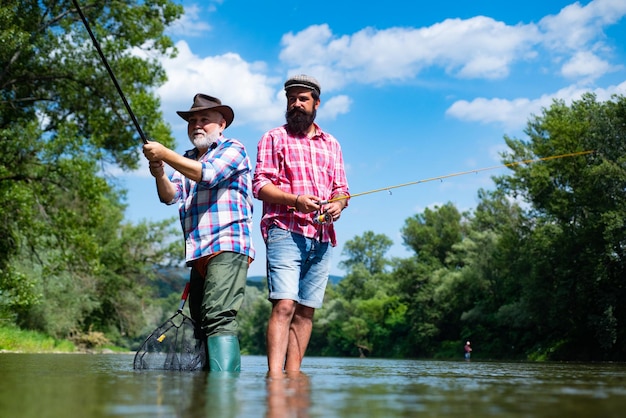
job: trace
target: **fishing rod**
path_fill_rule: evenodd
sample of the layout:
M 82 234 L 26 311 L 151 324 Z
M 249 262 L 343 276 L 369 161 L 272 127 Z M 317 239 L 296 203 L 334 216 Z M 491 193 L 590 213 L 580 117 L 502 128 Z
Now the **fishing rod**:
M 148 143 L 148 139 L 141 128 L 138 121 L 129 104 L 106 58 L 103 53 L 101 48 L 91 29 L 89 24 L 78 3 L 77 0 L 72 0 L 75 7 L 85 27 L 89 34 L 96 49 L 99 54 L 101 59 L 107 70 L 109 75 L 113 82 L 116 88 L 118 93 L 122 100 L 132 120 L 134 125 L 144 144 Z
M 389 191 L 397 188 L 444 179 L 468 174 L 477 173 L 485 171 L 514 166 L 522 164 L 527 164 L 542 161 L 585 155 L 595 152 L 594 150 L 583 151 L 563 154 L 533 159 L 528 159 L 509 163 L 501 165 L 482 168 L 449 174 L 445 175 L 396 185 L 372 190 L 354 194 L 350 196 L 339 196 L 328 200 L 324 200 L 317 202 L 321 205 L 327 204 L 333 202 L 379 192 L 384 191 Z

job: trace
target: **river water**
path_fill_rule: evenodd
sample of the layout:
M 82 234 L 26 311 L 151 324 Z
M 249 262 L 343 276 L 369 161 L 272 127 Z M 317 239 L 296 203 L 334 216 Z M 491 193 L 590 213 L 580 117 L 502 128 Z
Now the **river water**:
M 38 418 L 53 417 L 212 417 L 226 418 L 251 417 L 275 418 L 396 417 L 626 417 L 626 364 L 527 363 L 359 359 L 305 357 L 302 373 L 280 379 L 267 379 L 265 356 L 242 356 L 242 373 L 134 371 L 132 354 L 31 354 L 1 353 L 0 358 L 0 417 Z

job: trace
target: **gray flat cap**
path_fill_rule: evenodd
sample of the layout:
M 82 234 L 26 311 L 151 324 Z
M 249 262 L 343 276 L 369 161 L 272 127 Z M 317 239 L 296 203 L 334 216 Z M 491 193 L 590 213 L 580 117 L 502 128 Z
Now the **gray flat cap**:
M 296 75 L 291 77 L 285 82 L 284 87 L 286 92 L 289 88 L 296 87 L 302 87 L 310 89 L 316 91 L 319 96 L 321 94 L 321 90 L 319 82 L 313 77 L 303 74 L 299 74 L 301 75 Z

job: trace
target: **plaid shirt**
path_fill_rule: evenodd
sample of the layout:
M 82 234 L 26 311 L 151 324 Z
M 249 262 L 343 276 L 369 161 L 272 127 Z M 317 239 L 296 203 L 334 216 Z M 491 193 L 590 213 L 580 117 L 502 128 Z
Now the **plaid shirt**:
M 216 146 L 203 155 L 199 159 L 202 164 L 202 181 L 198 183 L 187 178 L 175 170 L 170 177 L 176 188 L 175 198 L 169 204 L 179 203 L 179 213 L 185 241 L 185 255 L 188 265 L 193 260 L 221 251 L 230 251 L 254 257 L 255 253 L 251 238 L 253 205 L 251 191 L 252 187 L 250 163 L 245 148 L 239 141 L 220 137 Z M 184 156 L 194 160 L 198 159 L 198 150 L 195 148 L 186 152 Z
M 286 130 L 284 126 L 275 128 L 264 134 L 258 144 L 257 162 L 253 179 L 253 194 L 258 198 L 259 191 L 267 184 L 273 184 L 283 191 L 297 195 L 311 194 L 324 199 L 331 199 L 339 195 L 349 195 L 340 143 L 331 135 L 324 132 L 315 124 L 316 133 L 312 138 L 291 136 Z M 320 225 L 314 222 L 314 213 L 304 214 L 297 211 L 290 211 L 288 206 L 264 202 L 261 224 L 261 232 L 265 240 L 270 226 L 274 225 L 310 238 L 318 238 L 335 246 L 336 240 L 334 225 Z

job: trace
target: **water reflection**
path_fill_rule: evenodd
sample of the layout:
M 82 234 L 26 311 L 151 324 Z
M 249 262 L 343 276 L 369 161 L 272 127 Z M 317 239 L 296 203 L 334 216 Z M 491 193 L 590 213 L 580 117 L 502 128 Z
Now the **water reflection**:
M 215 418 L 282 418 L 409 417 L 531 417 L 535 418 L 570 417 L 622 417 L 626 408 L 626 364 L 517 363 L 465 361 L 461 359 L 455 362 L 367 359 L 307 358 L 301 373 L 268 378 L 265 356 L 242 356 L 242 373 L 150 371 L 132 370 L 132 355 L 49 355 L 0 353 L 0 416 L 27 418 L 103 417 L 142 418 Z
M 266 377 L 267 408 L 265 418 L 281 418 L 288 417 L 309 418 L 309 410 L 311 401 L 310 386 L 310 379 L 304 372 L 289 372 L 285 373 Z
M 226 372 L 199 372 L 193 373 L 191 393 L 188 397 L 189 401 L 180 416 L 189 417 L 216 417 L 233 418 L 241 416 L 240 404 L 237 398 L 238 382 L 240 373 Z

